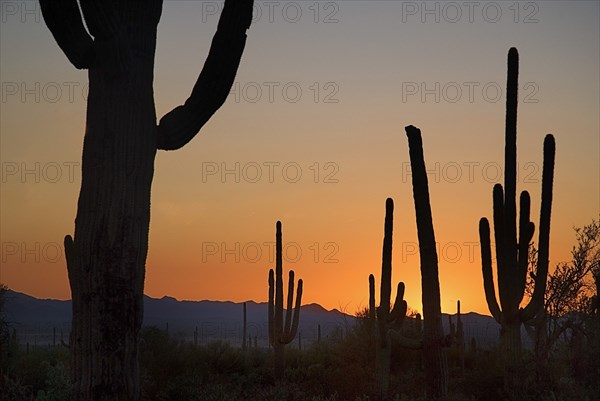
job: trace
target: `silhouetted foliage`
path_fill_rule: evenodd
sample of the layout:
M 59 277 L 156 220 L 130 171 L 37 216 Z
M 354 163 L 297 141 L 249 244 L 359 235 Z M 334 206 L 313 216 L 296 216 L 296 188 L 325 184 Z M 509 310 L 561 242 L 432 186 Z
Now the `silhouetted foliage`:
M 577 350 L 583 340 L 591 346 L 592 358 L 586 370 L 578 369 L 580 378 L 590 378 L 590 372 L 600 378 L 599 363 L 593 363 L 594 355 L 598 348 L 593 346 L 598 339 L 594 335 L 596 316 L 593 305 L 596 292 L 594 277 L 594 271 L 600 259 L 600 225 L 598 221 L 592 220 L 591 224 L 575 229 L 576 244 L 571 251 L 572 261 L 558 263 L 548 279 L 547 289 L 544 295 L 544 311 L 533 321 L 526 325 L 529 334 L 534 341 L 534 352 L 539 386 L 554 387 L 557 378 L 553 376 L 549 365 L 551 358 L 559 344 L 570 347 L 572 352 L 579 353 L 579 359 L 587 358 Z M 535 263 L 530 263 L 526 293 L 531 297 L 536 276 Z M 530 250 L 531 259 L 535 261 L 538 252 L 532 243 Z

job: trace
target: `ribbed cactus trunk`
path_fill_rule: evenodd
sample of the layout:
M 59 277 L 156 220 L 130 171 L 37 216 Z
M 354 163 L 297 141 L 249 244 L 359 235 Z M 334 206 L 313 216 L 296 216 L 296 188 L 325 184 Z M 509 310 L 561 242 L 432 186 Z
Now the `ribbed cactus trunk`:
M 408 137 L 412 176 L 413 193 L 416 215 L 420 256 L 424 329 L 423 334 L 423 342 L 426 394 L 427 399 L 440 399 L 446 397 L 448 386 L 447 356 L 442 344 L 444 336 L 442 322 L 438 273 L 438 261 L 429 195 L 427 175 L 423 153 L 421 133 L 419 129 L 412 126 L 407 126 L 406 131 Z
M 40 0 L 44 21 L 70 62 L 79 69 L 88 69 L 89 87 L 82 165 L 82 180 L 75 223 L 75 235 L 65 237 L 65 250 L 72 297 L 73 318 L 70 345 L 72 357 L 72 401 L 127 401 L 140 399 L 140 388 L 138 354 L 139 334 L 143 316 L 143 294 L 150 214 L 150 198 L 156 149 L 177 149 L 189 141 L 220 106 L 228 95 L 245 43 L 245 31 L 251 20 L 252 1 L 230 2 L 224 9 L 208 60 L 188 101 L 165 116 L 157 126 L 153 92 L 153 75 L 157 28 L 162 10 L 162 0 L 105 2 L 79 0 L 88 30 L 84 26 L 77 0 Z
M 543 168 L 537 267 L 534 275 L 535 283 L 534 291 L 528 304 L 524 308 L 520 307 L 524 295 L 529 257 L 529 246 L 534 234 L 534 223 L 530 221 L 530 197 L 528 191 L 522 191 L 520 197 L 518 231 L 517 226 L 516 193 L 516 150 L 519 60 L 517 49 L 511 48 L 508 54 L 507 71 L 507 89 L 505 129 L 505 169 L 504 186 L 496 184 L 493 189 L 493 214 L 497 267 L 499 304 L 497 299 L 492 270 L 492 260 L 489 221 L 485 218 L 480 219 L 479 228 L 481 245 L 482 271 L 486 300 L 491 314 L 501 326 L 500 339 L 505 368 L 505 389 L 518 399 L 522 385 L 521 344 L 520 330 L 523 323 L 532 321 L 544 311 L 543 305 L 548 269 L 550 224 L 555 150 L 554 136 L 547 134 L 544 140 L 544 155 Z
M 534 320 L 534 352 L 536 375 L 536 379 L 540 388 L 542 388 L 547 385 L 548 381 L 551 380 L 551 373 L 548 358 L 550 350 L 549 347 L 550 347 L 548 335 L 548 321 L 546 313 L 539 313 Z
M 73 355 L 74 400 L 136 400 L 139 396 L 138 338 L 143 316 L 143 292 L 150 212 L 150 194 L 156 145 L 155 115 L 152 94 L 152 64 L 138 59 L 135 76 L 118 78 L 111 77 L 109 71 L 90 69 L 88 108 L 82 167 L 82 183 L 75 223 L 75 240 L 66 237 L 67 264 L 72 293 L 73 317 L 70 343 Z

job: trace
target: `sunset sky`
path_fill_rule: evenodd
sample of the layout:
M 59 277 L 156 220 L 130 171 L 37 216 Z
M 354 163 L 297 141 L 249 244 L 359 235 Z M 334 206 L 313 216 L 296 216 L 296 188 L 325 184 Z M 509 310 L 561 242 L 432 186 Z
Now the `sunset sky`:
M 483 216 L 492 217 L 492 184 L 502 181 L 504 133 L 506 58 L 509 47 L 516 46 L 520 54 L 518 137 L 518 190 L 529 190 L 532 196 L 532 219 L 538 228 L 543 136 L 553 132 L 557 148 L 550 250 L 551 266 L 569 259 L 574 240 L 573 227 L 588 224 L 600 214 L 600 10 L 599 1 L 478 2 L 312 1 L 255 2 L 255 16 L 235 84 L 227 101 L 192 142 L 178 152 L 159 152 L 156 157 L 145 293 L 151 296 L 193 300 L 267 301 L 268 269 L 274 265 L 275 221 L 282 220 L 286 252 L 283 270 L 293 269 L 304 282 L 303 304 L 314 302 L 351 313 L 368 303 L 368 275 L 373 272 L 379 289 L 385 200 L 389 196 L 395 200 L 393 281 L 405 281 L 408 306 L 421 311 L 419 258 L 405 126 L 411 124 L 422 129 L 436 239 L 439 243 L 442 311 L 452 313 L 459 298 L 464 310 L 489 314 L 482 286 L 477 222 Z M 1 1 L 0 47 L 1 100 L 0 125 L 2 254 L 0 280 L 11 288 L 37 297 L 69 299 L 70 293 L 62 247 L 63 235 L 73 232 L 81 176 L 80 167 L 85 118 L 86 72 L 76 70 L 61 52 L 44 23 L 37 1 Z M 223 2 L 199 1 L 165 1 L 158 33 L 155 75 L 155 99 L 158 117 L 185 101 L 205 60 Z

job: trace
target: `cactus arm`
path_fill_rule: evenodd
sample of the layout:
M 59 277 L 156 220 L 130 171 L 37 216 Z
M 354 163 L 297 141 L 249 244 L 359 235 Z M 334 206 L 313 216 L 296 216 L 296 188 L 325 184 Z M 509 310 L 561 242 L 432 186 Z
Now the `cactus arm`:
M 522 321 L 530 321 L 543 306 L 548 271 L 549 257 L 550 221 L 551 216 L 552 196 L 554 171 L 555 157 L 555 141 L 553 135 L 549 134 L 545 137 L 544 144 L 544 154 L 542 180 L 542 200 L 540 214 L 538 261 L 535 286 L 533 295 L 528 305 L 520 311 Z
M 405 291 L 405 284 L 402 282 L 398 282 L 396 297 L 393 308 L 388 318 L 388 322 L 392 323 L 401 320 L 405 317 L 406 313 L 405 302 L 403 298 Z
M 493 278 L 492 265 L 492 260 L 490 238 L 490 229 L 488 220 L 485 218 L 481 218 L 479 225 L 479 232 L 481 247 L 482 271 L 486 301 L 490 312 L 495 320 L 499 323 L 501 322 L 501 311 L 496 298 Z
M 372 319 L 376 317 L 375 300 L 375 279 L 372 273 L 369 276 L 369 306 L 368 317 Z
M 274 302 L 274 273 L 273 269 L 269 269 L 269 280 L 268 278 L 269 285 L 269 290 L 268 313 L 268 326 L 269 342 L 272 346 L 274 343 L 275 336 L 274 313 L 275 309 Z
M 408 303 L 404 300 L 400 300 L 397 314 L 397 318 L 390 323 L 390 328 L 397 331 L 401 330 L 406 314 L 408 307 Z
M 294 273 L 291 269 L 289 273 L 288 288 L 287 305 L 285 317 L 284 332 L 286 334 L 290 332 L 292 321 L 293 304 L 294 286 Z
M 287 334 L 284 339 L 284 343 L 289 343 L 293 340 L 296 335 L 298 331 L 301 305 L 301 301 L 303 289 L 303 280 L 299 278 L 298 282 L 296 299 L 294 311 L 293 322 L 290 330 Z
M 77 287 L 77 283 L 79 283 L 78 276 L 78 272 L 76 268 L 75 253 L 74 243 L 73 239 L 71 235 L 66 235 L 64 239 L 65 258 L 66 260 L 67 268 L 70 284 L 74 293 Z
M 504 203 L 505 196 L 503 188 L 500 184 L 496 184 L 493 189 L 493 207 L 494 235 L 496 243 L 497 274 L 498 284 L 498 296 L 501 307 L 504 312 L 511 310 L 513 297 L 512 296 L 512 285 L 516 271 L 511 271 L 511 257 L 509 252 L 507 252 L 508 244 L 512 241 L 507 238 L 506 221 L 506 209 Z
M 217 31 L 213 39 L 209 54 L 190 96 L 183 105 L 177 107 L 161 118 L 158 127 L 157 148 L 165 150 L 177 150 L 189 142 L 212 116 L 224 103 L 233 84 L 245 45 L 246 39 L 245 31 L 249 28 L 252 18 L 253 0 L 227 0 L 220 18 Z
M 78 5 L 76 0 L 70 0 L 66 1 L 58 0 L 40 0 L 40 5 L 43 17 L 46 24 L 61 49 L 71 63 L 78 69 L 86 69 L 90 67 L 94 59 L 94 42 L 92 38 L 85 29 Z
M 520 303 L 524 294 L 527 272 L 529 257 L 529 243 L 531 242 L 533 225 L 530 220 L 530 197 L 528 191 L 522 191 L 520 197 L 519 235 L 518 250 L 518 272 L 516 278 L 516 284 L 513 289 L 515 299 Z

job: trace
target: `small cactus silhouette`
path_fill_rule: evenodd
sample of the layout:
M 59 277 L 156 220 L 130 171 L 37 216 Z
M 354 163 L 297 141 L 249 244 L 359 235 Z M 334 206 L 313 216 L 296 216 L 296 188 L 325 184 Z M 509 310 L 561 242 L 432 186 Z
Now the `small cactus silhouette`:
M 377 351 L 376 355 L 378 372 L 380 397 L 385 398 L 388 394 L 390 379 L 391 349 L 391 335 L 393 331 L 395 336 L 400 338 L 402 347 L 417 349 L 423 345 L 418 341 L 402 337 L 400 333 L 407 311 L 407 304 L 404 298 L 405 287 L 403 282 L 398 283 L 395 302 L 392 309 L 390 304 L 391 294 L 393 217 L 394 203 L 390 197 L 386 201 L 386 210 L 384 228 L 380 298 L 379 306 L 375 308 L 375 279 L 373 274 L 369 274 L 369 306 L 368 317 L 370 322 L 374 322 L 375 317 L 377 324 Z
M 243 334 L 242 349 L 245 349 L 244 350 L 248 347 L 250 347 L 251 342 L 249 338 L 248 343 L 246 342 L 247 336 L 247 309 L 246 302 L 243 302 Z
M 275 361 L 274 365 L 276 379 L 281 380 L 284 375 L 285 364 L 284 359 L 284 346 L 292 342 L 296 335 L 298 330 L 303 284 L 302 278 L 298 280 L 295 308 L 293 310 L 294 282 L 294 271 L 290 270 L 289 274 L 287 306 L 284 322 L 283 315 L 283 286 L 282 237 L 281 222 L 276 222 L 276 265 L 275 272 L 271 268 L 269 272 L 269 300 L 268 311 L 269 343 L 274 349 L 274 355 Z

